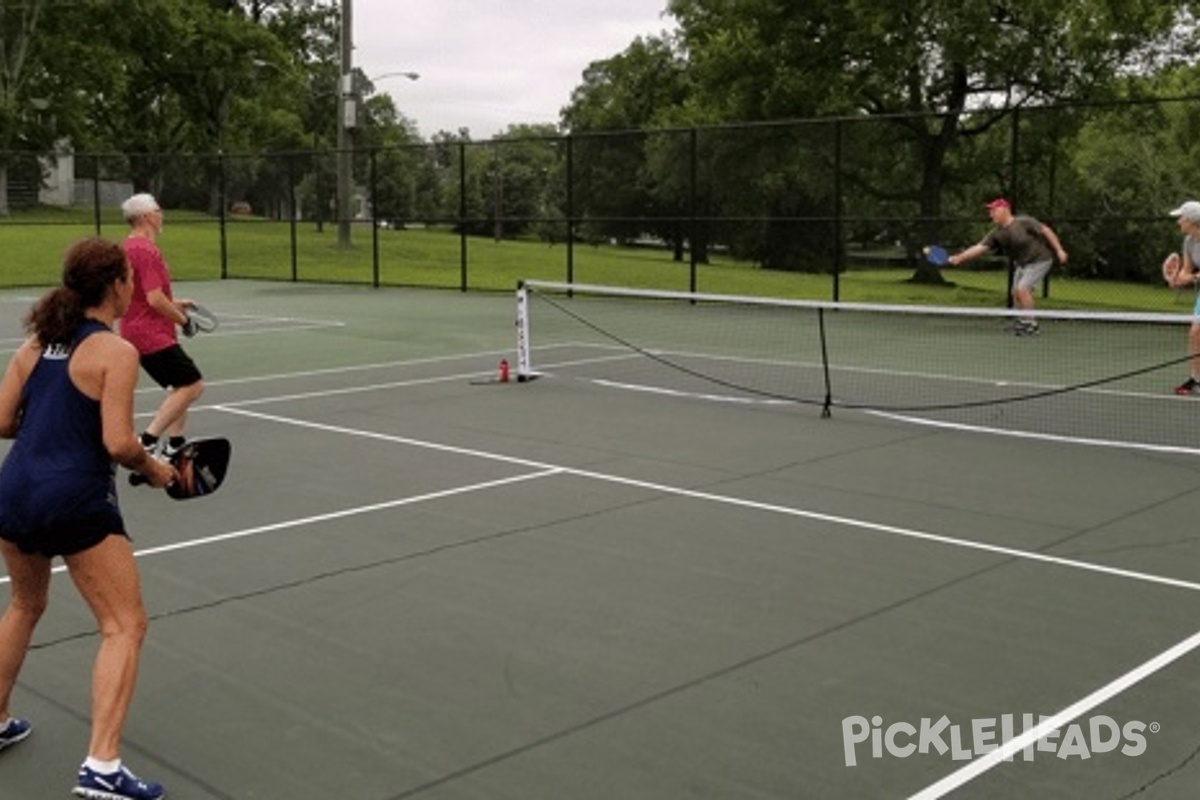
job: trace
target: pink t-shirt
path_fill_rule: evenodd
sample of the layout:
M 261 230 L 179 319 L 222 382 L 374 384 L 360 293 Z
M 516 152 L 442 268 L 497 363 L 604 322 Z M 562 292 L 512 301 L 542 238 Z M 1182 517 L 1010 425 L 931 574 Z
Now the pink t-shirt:
M 135 346 L 139 353 L 144 355 L 157 352 L 177 343 L 176 325 L 173 321 L 154 310 L 147 302 L 147 294 L 158 288 L 170 300 L 172 296 L 169 270 L 158 247 L 145 237 L 129 236 L 124 243 L 124 249 L 134 275 L 134 289 L 129 308 L 121 319 L 120 328 L 121 335 Z

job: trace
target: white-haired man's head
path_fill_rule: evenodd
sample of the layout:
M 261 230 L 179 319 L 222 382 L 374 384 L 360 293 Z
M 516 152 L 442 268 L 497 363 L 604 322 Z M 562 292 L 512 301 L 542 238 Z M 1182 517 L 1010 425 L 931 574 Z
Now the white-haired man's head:
M 124 219 L 130 224 L 134 224 L 149 214 L 162 211 L 154 196 L 148 193 L 140 193 L 132 196 L 122 203 L 121 208 Z

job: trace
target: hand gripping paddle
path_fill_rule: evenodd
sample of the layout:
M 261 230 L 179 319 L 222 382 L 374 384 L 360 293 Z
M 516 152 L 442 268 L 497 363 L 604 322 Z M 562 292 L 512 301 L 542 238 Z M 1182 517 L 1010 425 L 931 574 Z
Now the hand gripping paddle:
M 179 479 L 165 487 L 166 493 L 175 500 L 184 500 L 213 494 L 224 481 L 233 447 L 227 438 L 203 438 L 187 442 L 170 456 L 169 460 L 179 474 Z M 135 485 L 147 484 L 146 478 L 137 472 L 130 476 L 130 484 Z
M 207 333 L 215 331 L 219 324 L 218 317 L 202 305 L 195 303 L 186 309 L 187 321 L 182 330 L 185 336 L 192 337 L 198 332 Z

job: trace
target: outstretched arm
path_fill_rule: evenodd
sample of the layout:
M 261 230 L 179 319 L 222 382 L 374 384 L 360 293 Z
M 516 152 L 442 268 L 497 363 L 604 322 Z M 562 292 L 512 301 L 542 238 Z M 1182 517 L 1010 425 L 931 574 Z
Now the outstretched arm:
M 990 250 L 990 247 L 981 242 L 967 248 L 959 253 L 952 255 L 948 258 L 948 263 L 953 266 L 957 266 L 964 262 L 982 255 Z

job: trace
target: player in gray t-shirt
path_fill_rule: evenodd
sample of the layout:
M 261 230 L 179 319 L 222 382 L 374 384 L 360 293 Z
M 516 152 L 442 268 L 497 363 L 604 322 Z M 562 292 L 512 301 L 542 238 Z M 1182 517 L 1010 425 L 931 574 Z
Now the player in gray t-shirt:
M 1012 259 L 1014 266 L 1012 296 L 1017 307 L 1026 312 L 1034 309 L 1034 290 L 1056 261 L 1066 264 L 1067 255 L 1054 231 L 1048 226 L 1029 216 L 1014 216 L 1009 200 L 999 198 L 986 205 L 995 227 L 981 241 L 950 257 L 948 263 L 955 266 L 993 250 L 1004 252 Z M 1038 333 L 1038 323 L 1031 314 L 1018 320 L 1013 330 L 1018 336 Z

